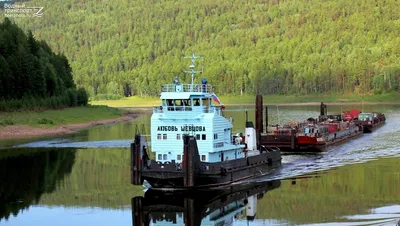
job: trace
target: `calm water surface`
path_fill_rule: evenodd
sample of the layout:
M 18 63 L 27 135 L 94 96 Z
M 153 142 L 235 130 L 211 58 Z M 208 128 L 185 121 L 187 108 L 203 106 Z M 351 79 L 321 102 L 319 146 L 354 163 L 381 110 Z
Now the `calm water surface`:
M 143 187 L 130 185 L 129 151 L 128 146 L 136 131 L 143 126 L 148 134 L 150 115 L 141 115 L 137 120 L 119 124 L 95 127 L 72 135 L 35 139 L 0 142 L 0 225 L 134 225 L 140 215 L 142 224 L 159 225 L 206 225 L 386 225 L 395 225 L 400 219 L 400 106 L 364 106 L 364 111 L 374 110 L 384 112 L 388 119 L 385 125 L 372 134 L 367 134 L 342 145 L 331 147 L 329 151 L 317 154 L 301 155 L 284 155 L 282 167 L 266 177 L 236 185 L 222 193 L 191 196 L 157 197 L 153 195 L 144 194 Z M 271 125 L 318 115 L 318 107 L 283 107 L 269 106 L 269 117 Z M 234 117 L 234 132 L 241 132 L 244 124 L 244 112 L 248 110 L 250 119 L 254 119 L 254 109 L 237 107 L 226 111 L 225 115 Z M 327 107 L 330 112 L 338 112 L 352 108 L 348 106 Z M 258 189 L 240 188 L 250 183 Z

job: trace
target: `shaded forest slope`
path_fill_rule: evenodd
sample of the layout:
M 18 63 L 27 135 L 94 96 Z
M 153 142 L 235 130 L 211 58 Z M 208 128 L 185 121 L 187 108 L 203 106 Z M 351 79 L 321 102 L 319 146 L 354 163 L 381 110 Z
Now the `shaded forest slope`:
M 28 5 L 44 6 L 43 18 L 15 19 L 16 23 L 33 31 L 36 38 L 46 40 L 52 49 L 64 53 L 71 63 L 74 79 L 78 87 L 85 87 L 91 96 L 102 94 L 122 96 L 136 95 L 145 96 L 158 94 L 160 84 L 171 81 L 174 76 L 183 74 L 182 70 L 190 63 L 181 58 L 193 50 L 205 56 L 203 63 L 205 67 L 204 76 L 214 85 L 218 94 L 230 94 L 253 93 L 258 86 L 263 94 L 287 94 L 338 93 L 379 93 L 399 89 L 400 71 L 400 2 L 395 0 L 330 0 L 326 1 L 318 0 L 204 0 L 195 2 L 184 0 L 166 1 L 150 0 L 122 0 L 117 2 L 101 0 L 73 0 L 55 1 L 33 0 Z

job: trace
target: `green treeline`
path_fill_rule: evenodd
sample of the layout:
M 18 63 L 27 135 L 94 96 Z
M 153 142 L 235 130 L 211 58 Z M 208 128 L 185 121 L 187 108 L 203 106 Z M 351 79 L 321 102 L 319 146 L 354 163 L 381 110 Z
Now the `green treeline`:
M 33 204 L 37 204 L 43 194 L 55 192 L 56 188 L 71 171 L 75 160 L 75 150 L 67 149 L 59 150 L 61 149 L 28 149 L 11 149 L 9 150 L 1 150 L 0 155 L 0 222 L 3 218 L 7 219 L 12 215 L 16 216 L 21 211 Z
M 86 92 L 83 88 L 77 90 L 73 78 L 71 68 L 66 57 L 62 54 L 55 54 L 47 44 L 43 41 L 37 41 L 33 36 L 32 32 L 29 31 L 27 35 L 15 24 L 11 22 L 7 17 L 0 25 L 0 111 L 23 109 L 52 108 L 57 108 L 71 106 L 86 105 L 88 100 Z
M 254 93 L 256 88 L 260 88 L 262 94 L 364 93 L 378 93 L 399 90 L 400 74 L 400 16 L 398 12 L 400 2 L 396 0 L 358 0 L 354 1 L 340 0 L 226 0 L 206 0 L 190 2 L 184 0 L 166 1 L 153 0 L 119 1 L 90 0 L 86 1 L 54 1 L 34 0 L 28 4 L 44 6 L 45 19 L 14 20 L 26 29 L 32 29 L 36 37 L 47 40 L 50 46 L 57 51 L 64 52 L 71 63 L 77 85 L 85 87 L 91 95 L 125 96 L 134 95 L 145 96 L 158 94 L 161 83 L 170 83 L 175 75 L 183 75 L 182 71 L 191 63 L 181 58 L 193 50 L 205 56 L 203 63 L 205 68 L 204 77 L 208 78 L 209 83 L 214 85 L 217 94 L 231 94 Z M 189 76 L 185 76 L 185 83 L 190 81 Z

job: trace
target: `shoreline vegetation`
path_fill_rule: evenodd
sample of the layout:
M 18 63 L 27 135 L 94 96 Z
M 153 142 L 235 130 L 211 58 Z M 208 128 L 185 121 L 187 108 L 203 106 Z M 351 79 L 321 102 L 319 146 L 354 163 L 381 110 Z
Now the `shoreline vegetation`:
M 75 133 L 79 130 L 99 125 L 104 125 L 127 121 L 134 119 L 138 113 L 137 111 L 126 111 L 115 108 L 111 108 L 103 106 L 90 106 L 86 107 L 79 107 L 54 110 L 49 110 L 37 112 L 33 111 L 9 112 L 0 112 L 0 140 L 26 138 L 38 136 L 50 136 Z
M 90 106 L 82 107 L 75 107 L 55 110 L 35 111 L 0 112 L 0 140 L 24 138 L 38 136 L 48 136 L 55 135 L 70 134 L 86 128 L 98 125 L 103 125 L 127 121 L 134 119 L 139 113 L 148 112 L 150 107 L 159 105 L 160 101 L 157 97 L 148 97 L 144 98 L 136 97 L 129 97 L 116 100 L 108 100 L 92 101 Z M 321 101 L 333 105 L 344 105 L 379 104 L 387 104 L 400 105 L 400 93 L 389 93 L 387 94 L 364 96 L 351 95 L 313 96 L 286 96 L 282 95 L 270 96 L 264 96 L 264 105 L 291 106 L 314 106 L 319 105 Z M 221 96 L 220 99 L 226 106 L 254 106 L 255 97 L 250 95 L 242 96 Z M 134 108 L 134 110 L 125 110 L 121 108 Z
M 400 104 L 400 92 L 391 92 L 378 95 L 357 95 L 353 94 L 313 95 L 302 96 L 290 95 L 269 95 L 263 96 L 263 100 L 264 105 L 293 106 L 297 106 L 318 105 L 323 102 L 333 105 L 337 105 L 368 104 Z M 134 96 L 132 97 L 126 97 L 116 100 L 101 100 L 91 101 L 90 104 L 95 105 L 105 105 L 109 107 L 122 108 L 133 108 L 158 106 L 161 100 L 157 97 L 145 97 L 143 98 Z M 227 106 L 247 106 L 254 105 L 255 101 L 255 96 L 249 95 L 244 95 L 242 96 L 220 96 L 219 99 Z

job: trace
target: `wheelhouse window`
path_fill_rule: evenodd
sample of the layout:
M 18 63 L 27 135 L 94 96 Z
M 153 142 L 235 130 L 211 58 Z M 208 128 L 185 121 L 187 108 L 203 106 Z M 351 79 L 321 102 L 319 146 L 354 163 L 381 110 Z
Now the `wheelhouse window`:
M 166 103 L 168 111 L 174 111 L 175 109 L 174 104 L 174 100 L 172 99 L 166 99 Z
M 173 100 L 174 99 L 166 99 L 165 102 L 166 100 L 166 105 L 169 106 L 173 106 L 174 105 Z
M 162 154 L 158 154 L 158 160 L 162 160 Z
M 198 98 L 194 98 L 193 101 L 193 106 L 200 106 L 200 99 Z
M 161 138 L 161 134 L 157 134 L 157 139 L 160 140 Z
M 163 134 L 163 139 L 166 140 L 167 138 L 167 134 Z
M 202 134 L 202 140 L 206 140 L 206 134 Z
M 185 99 L 184 101 L 183 99 L 183 104 L 186 106 L 191 106 L 192 104 L 191 99 Z
M 196 140 L 200 140 L 200 134 L 196 134 Z
M 180 161 L 181 159 L 181 155 L 179 153 L 177 156 L 177 160 Z
M 211 99 L 207 98 L 203 98 L 202 101 L 202 105 L 205 106 L 209 106 L 211 102 Z
M 206 155 L 202 155 L 202 157 L 201 155 L 202 161 L 206 161 Z
M 183 105 L 183 100 L 177 99 L 174 100 L 175 106 L 183 106 L 184 104 Z
M 176 136 L 177 140 L 181 140 L 181 134 L 177 134 L 177 138 Z
M 167 154 L 164 154 L 163 156 L 163 160 L 167 160 Z
M 218 139 L 218 134 L 216 132 L 214 135 L 214 139 Z

